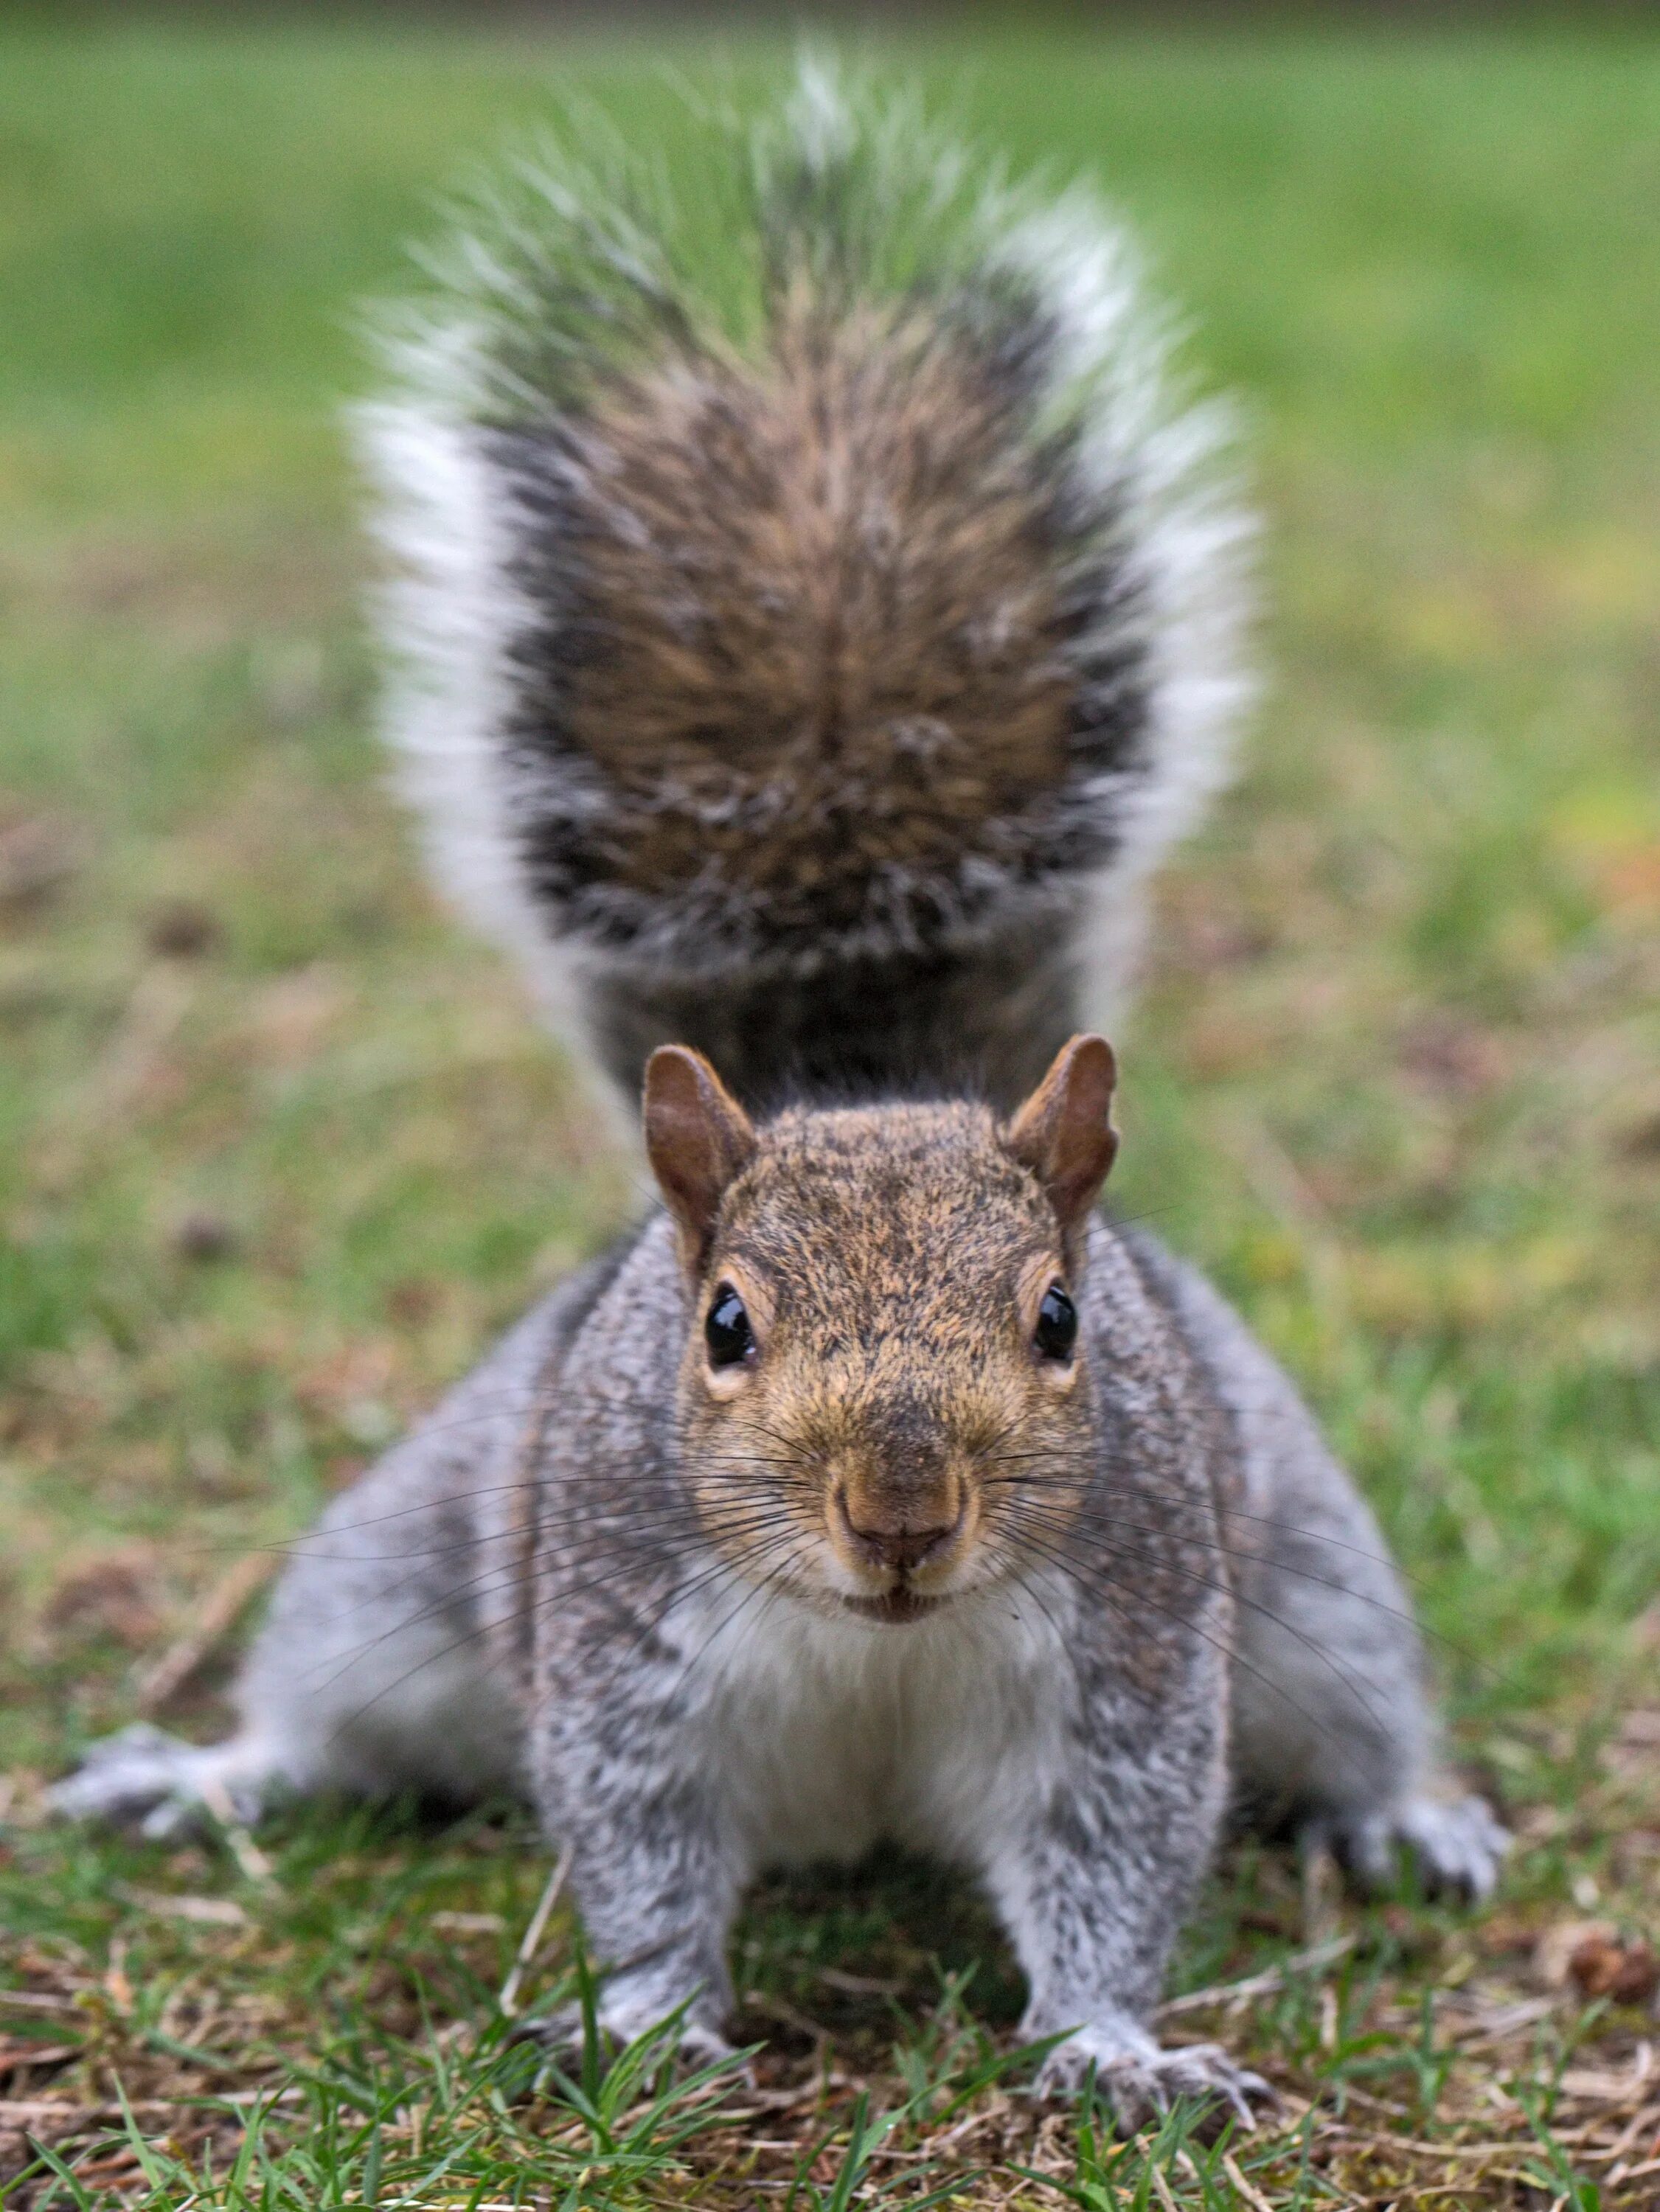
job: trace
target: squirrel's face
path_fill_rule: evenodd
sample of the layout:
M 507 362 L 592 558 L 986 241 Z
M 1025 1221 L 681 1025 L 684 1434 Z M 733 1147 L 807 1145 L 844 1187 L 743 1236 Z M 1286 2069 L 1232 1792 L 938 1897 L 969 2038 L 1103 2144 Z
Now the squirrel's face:
M 750 1579 L 877 1622 L 908 1622 L 1032 1564 L 1032 1528 L 1054 1543 L 1092 1447 L 1094 1395 L 1075 1304 L 1087 1217 L 1116 1147 L 1109 1116 L 1115 1069 L 1103 1040 L 1079 1037 L 1065 1048 L 1039 1089 L 1007 1125 L 982 1105 L 959 1103 L 787 1112 L 757 1130 L 699 1056 L 680 1047 L 659 1051 L 648 1068 L 645 1120 L 650 1158 L 676 1224 L 692 1303 L 679 1382 L 679 1437 L 687 1477 L 708 1534 Z

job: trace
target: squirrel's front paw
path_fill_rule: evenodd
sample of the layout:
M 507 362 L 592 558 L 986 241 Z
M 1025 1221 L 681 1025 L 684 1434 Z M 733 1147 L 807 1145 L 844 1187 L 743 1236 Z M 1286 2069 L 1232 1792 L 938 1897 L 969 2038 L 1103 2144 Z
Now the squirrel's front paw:
M 1353 1881 L 1367 1890 L 1387 1888 L 1398 1874 L 1401 1851 L 1408 1853 L 1426 1890 L 1479 1902 L 1491 1893 L 1511 1839 L 1484 1801 L 1474 1795 L 1443 1798 L 1426 1795 L 1414 1797 L 1385 1813 L 1370 1814 L 1337 1824 L 1329 1832 L 1329 1839 Z
M 1231 2118 L 1248 2131 L 1255 2124 L 1254 2106 L 1277 2102 L 1277 2093 L 1262 2076 L 1238 2065 L 1218 2044 L 1164 2048 L 1141 2032 L 1085 2026 L 1055 2045 L 1043 2063 L 1035 2086 L 1037 2095 L 1080 2095 L 1093 2068 L 1098 2091 L 1111 2105 L 1119 2131 L 1127 2136 L 1159 2119 L 1179 2100 L 1201 2106 L 1201 2132 L 1214 2133 Z

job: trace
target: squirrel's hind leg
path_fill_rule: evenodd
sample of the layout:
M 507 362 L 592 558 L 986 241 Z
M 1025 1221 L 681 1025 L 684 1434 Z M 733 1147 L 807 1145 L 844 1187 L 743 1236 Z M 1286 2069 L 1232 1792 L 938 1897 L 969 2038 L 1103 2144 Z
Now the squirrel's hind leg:
M 467 1585 L 491 1579 L 477 1544 L 463 1546 L 448 1576 L 452 1553 L 443 1516 L 429 1508 L 401 1511 L 387 1499 L 404 1494 L 396 1454 L 340 1501 L 288 1567 L 234 1691 L 241 1726 L 221 1743 L 197 1747 L 142 1723 L 90 1747 L 81 1766 L 51 1793 L 57 1811 L 167 1836 L 208 1816 L 252 1824 L 277 1798 L 334 1793 L 376 1798 L 409 1793 L 465 1802 L 512 1784 L 518 1730 L 507 1685 L 492 1678 L 494 1653 Z M 398 1536 L 378 1557 L 367 1540 L 375 1525 L 389 1523 Z
M 476 1632 L 451 1609 L 426 1610 L 409 1588 L 391 1583 L 365 1597 L 361 1573 L 342 1573 L 336 1561 L 301 1560 L 283 1577 L 271 1619 L 257 1641 L 235 1692 L 242 1726 L 217 1745 L 195 1746 L 143 1722 L 91 1746 L 79 1768 L 51 1792 L 54 1809 L 69 1817 L 98 1820 L 164 1838 L 210 1816 L 252 1825 L 277 1799 L 330 1793 L 381 1798 L 407 1793 L 465 1803 L 514 1784 L 519 1726 L 503 1686 L 494 1680 Z
M 1441 1763 L 1437 1720 L 1426 1692 L 1421 1643 L 1411 1607 L 1371 1516 L 1325 1448 L 1287 1386 L 1278 1410 L 1275 1484 L 1259 1496 L 1255 1524 L 1242 1528 L 1233 1693 L 1233 1771 L 1240 1800 L 1301 1825 L 1306 1842 L 1329 1844 L 1353 1879 L 1369 1889 L 1389 1886 L 1407 1856 L 1426 1888 L 1481 1898 L 1493 1888 L 1509 1838 L 1484 1802 L 1462 1791 Z
M 80 1767 L 50 1791 L 51 1805 L 62 1816 L 136 1828 L 151 1838 L 165 1838 L 192 1823 L 204 1811 L 251 1825 L 264 1810 L 275 1784 L 281 1781 L 281 1761 L 264 1741 L 246 1731 L 216 1746 L 196 1747 L 147 1723 L 137 1723 L 89 1746 Z
M 1481 1898 L 1492 1889 L 1510 1838 L 1483 1801 L 1463 1791 L 1444 1767 L 1414 1609 L 1373 1516 L 1330 1452 L 1291 1382 L 1225 1302 L 1191 1271 L 1158 1255 L 1163 1281 L 1233 1419 L 1241 1449 L 1243 1490 L 1225 1537 L 1237 1597 L 1231 1692 L 1231 1762 L 1238 1808 L 1269 1826 L 1300 1826 L 1307 1841 L 1328 1844 L 1353 1879 L 1369 1888 L 1389 1884 L 1407 1855 L 1426 1887 Z
M 431 1417 L 337 1500 L 295 1548 L 235 1689 L 240 1729 L 222 1744 L 198 1747 L 142 1723 L 90 1747 L 81 1767 L 52 1792 L 55 1808 L 69 1817 L 101 1819 L 163 1836 L 207 1814 L 253 1820 L 275 1797 L 337 1792 L 376 1798 L 408 1793 L 464 1803 L 516 1785 L 522 1730 L 502 1628 L 514 1605 L 521 1540 L 514 1533 L 514 1486 L 530 1412 L 538 1400 L 560 1299 L 533 1314 Z

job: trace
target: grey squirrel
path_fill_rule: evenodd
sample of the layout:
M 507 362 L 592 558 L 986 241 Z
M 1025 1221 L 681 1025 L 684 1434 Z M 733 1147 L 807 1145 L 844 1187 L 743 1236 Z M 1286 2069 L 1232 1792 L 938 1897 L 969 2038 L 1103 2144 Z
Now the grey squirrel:
M 398 669 L 390 715 L 447 880 L 530 964 L 580 1048 L 642 1108 L 661 1206 L 544 1303 L 297 1546 L 240 1683 L 240 1732 L 203 1748 L 140 1728 L 94 1747 L 57 1802 L 165 1833 L 205 1799 L 252 1819 L 276 1792 L 527 1790 L 571 1869 L 611 2034 L 629 2038 L 683 2005 L 689 2049 L 725 2050 L 727 1928 L 746 1881 L 769 1863 L 855 1857 L 884 1836 L 944 1855 L 985 1884 L 1025 1971 L 1046 2088 L 1098 2075 L 1126 2126 L 1188 2093 L 1248 2117 L 1267 2087 L 1213 2045 L 1161 2049 L 1148 2029 L 1171 1942 L 1231 1803 L 1324 1835 L 1360 1880 L 1382 1880 L 1406 1846 L 1431 1882 L 1484 1893 L 1506 1842 L 1490 1811 L 1444 1778 L 1412 1615 L 1374 1522 L 1272 1359 L 1190 1268 L 1095 1210 L 1114 1153 L 1112 1053 L 1085 1025 L 1127 986 L 1145 875 L 1218 779 L 1240 703 L 1243 521 L 1220 467 L 1219 422 L 1177 393 L 1124 238 L 1085 194 L 1054 202 L 994 181 L 902 108 L 848 97 L 810 67 L 787 104 L 750 132 L 716 129 L 690 208 L 615 154 L 523 167 L 457 236 L 366 432 L 403 578 L 387 610 Z

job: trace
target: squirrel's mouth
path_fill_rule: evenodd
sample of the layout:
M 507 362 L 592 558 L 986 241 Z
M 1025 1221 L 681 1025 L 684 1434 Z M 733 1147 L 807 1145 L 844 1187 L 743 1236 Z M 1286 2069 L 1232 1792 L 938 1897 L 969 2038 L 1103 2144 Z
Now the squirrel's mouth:
M 842 1603 L 860 1618 L 885 1624 L 900 1625 L 918 1621 L 936 1611 L 949 1601 L 947 1597 L 924 1595 L 903 1581 L 879 1596 L 843 1595 Z

